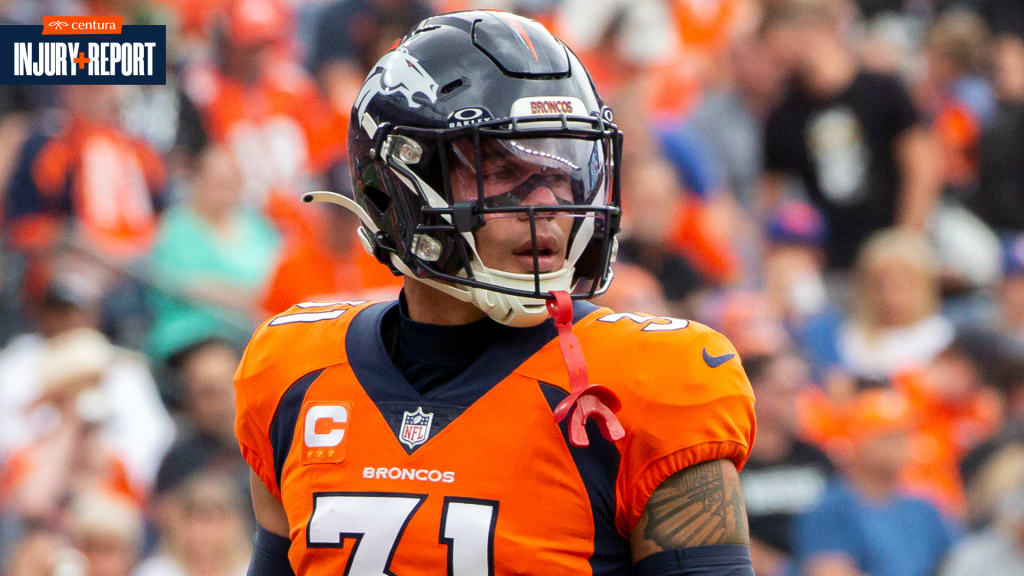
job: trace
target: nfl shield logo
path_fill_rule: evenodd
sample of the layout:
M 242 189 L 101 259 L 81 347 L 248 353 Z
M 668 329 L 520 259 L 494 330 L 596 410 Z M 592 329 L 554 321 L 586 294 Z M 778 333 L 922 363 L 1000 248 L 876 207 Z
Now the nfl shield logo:
M 424 413 L 421 406 L 414 412 L 405 411 L 403 414 L 403 421 L 399 436 L 401 442 L 406 445 L 411 449 L 426 442 L 429 436 L 433 413 Z

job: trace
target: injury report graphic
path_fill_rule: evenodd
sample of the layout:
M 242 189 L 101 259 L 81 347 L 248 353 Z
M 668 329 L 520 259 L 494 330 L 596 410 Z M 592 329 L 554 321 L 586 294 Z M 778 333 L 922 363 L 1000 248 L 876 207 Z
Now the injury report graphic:
M 121 17 L 45 16 L 41 25 L 0 25 L 0 84 L 164 84 L 166 80 L 166 27 L 162 25 L 123 25 Z

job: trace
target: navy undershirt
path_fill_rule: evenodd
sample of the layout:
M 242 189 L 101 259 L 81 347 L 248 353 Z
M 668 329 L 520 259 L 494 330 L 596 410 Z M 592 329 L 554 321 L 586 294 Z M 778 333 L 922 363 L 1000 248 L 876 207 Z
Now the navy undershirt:
M 453 379 L 466 369 L 488 348 L 515 329 L 500 324 L 488 318 L 467 324 L 453 326 L 429 324 L 415 321 L 409 317 L 404 293 L 399 297 L 400 305 L 392 309 L 382 321 L 383 338 L 392 361 L 405 378 L 421 395 Z

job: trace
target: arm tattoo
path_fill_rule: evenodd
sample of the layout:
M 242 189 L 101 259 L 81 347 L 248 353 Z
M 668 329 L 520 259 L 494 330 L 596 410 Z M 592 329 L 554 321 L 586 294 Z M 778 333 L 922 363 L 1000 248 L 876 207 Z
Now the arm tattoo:
M 738 476 L 732 463 L 726 460 L 717 460 L 691 466 L 667 478 L 652 494 L 631 536 L 634 561 L 660 551 L 695 546 L 723 544 L 749 544 L 745 509 Z

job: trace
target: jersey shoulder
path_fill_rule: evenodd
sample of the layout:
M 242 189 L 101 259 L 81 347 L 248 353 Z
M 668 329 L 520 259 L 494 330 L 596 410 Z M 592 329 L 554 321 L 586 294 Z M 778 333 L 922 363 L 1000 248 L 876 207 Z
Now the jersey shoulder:
M 281 498 L 274 466 L 274 454 L 269 435 L 277 408 L 287 391 L 304 376 L 326 367 L 347 362 L 345 341 L 352 319 L 374 303 L 360 301 L 307 302 L 296 305 L 264 322 L 256 331 L 247 346 L 234 377 L 236 414 L 235 431 L 243 456 L 253 470 L 276 497 Z
M 304 302 L 295 305 L 265 321 L 255 332 L 247 345 L 237 376 L 248 377 L 267 371 L 286 372 L 327 365 L 346 361 L 344 341 L 350 322 L 360 311 L 376 303 L 365 301 L 330 301 L 326 302 Z
M 754 396 L 736 350 L 726 337 L 707 326 L 693 321 L 631 313 L 617 313 L 605 308 L 595 312 L 579 323 L 578 331 L 592 383 L 605 385 L 615 392 L 622 404 L 617 416 L 627 434 L 616 446 L 621 456 L 617 485 L 619 504 L 615 521 L 623 535 L 631 532 L 651 495 L 666 478 L 690 466 L 711 460 L 728 459 L 740 470 L 748 458 L 755 434 Z
M 629 392 L 650 400 L 675 402 L 700 403 L 727 396 L 753 396 L 738 353 L 730 341 L 723 335 L 706 325 L 689 320 L 638 313 L 618 313 L 606 308 L 596 311 L 581 322 L 578 332 L 593 382 L 603 381 L 628 383 Z
M 236 402 L 249 410 L 271 417 L 278 401 L 290 385 L 306 374 L 329 366 L 347 362 L 345 339 L 351 320 L 362 311 L 375 303 L 363 301 L 335 301 L 331 302 L 306 302 L 297 304 L 265 321 L 255 332 L 248 344 L 235 374 Z

